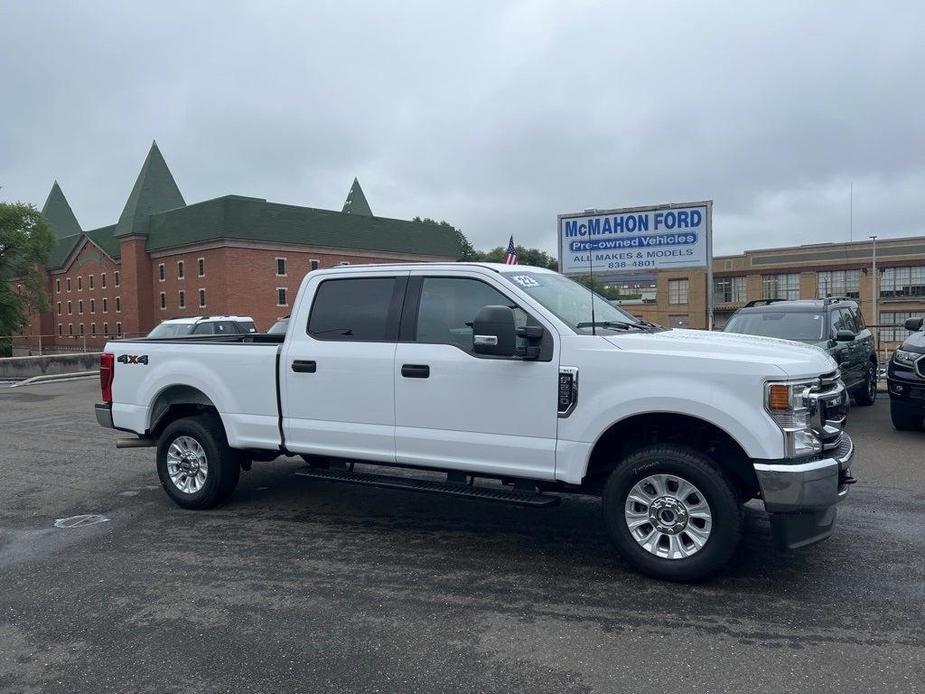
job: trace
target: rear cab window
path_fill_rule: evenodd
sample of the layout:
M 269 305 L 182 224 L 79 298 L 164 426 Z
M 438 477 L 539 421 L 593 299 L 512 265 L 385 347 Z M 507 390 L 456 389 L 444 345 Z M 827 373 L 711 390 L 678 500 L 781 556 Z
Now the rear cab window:
M 309 336 L 319 340 L 350 341 L 397 341 L 399 317 L 406 281 L 406 277 L 356 277 L 326 279 L 320 283 L 314 297 L 306 329 Z

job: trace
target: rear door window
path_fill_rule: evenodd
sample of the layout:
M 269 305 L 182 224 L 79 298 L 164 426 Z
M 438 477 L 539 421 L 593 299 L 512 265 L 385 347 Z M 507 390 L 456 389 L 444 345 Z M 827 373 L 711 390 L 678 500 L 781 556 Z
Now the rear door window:
M 191 334 L 202 335 L 209 335 L 214 334 L 214 323 L 208 322 L 206 323 L 200 323 L 196 325 Z
M 359 341 L 397 341 L 398 320 L 404 284 L 394 277 L 374 277 L 370 278 L 350 278 L 325 280 L 319 286 L 315 295 L 307 327 L 308 334 L 318 340 Z

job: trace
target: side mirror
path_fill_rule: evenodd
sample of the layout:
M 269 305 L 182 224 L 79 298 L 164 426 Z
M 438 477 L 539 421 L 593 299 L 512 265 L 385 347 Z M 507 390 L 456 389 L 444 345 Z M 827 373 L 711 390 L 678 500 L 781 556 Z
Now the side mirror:
M 906 330 L 911 332 L 915 332 L 919 331 L 923 329 L 923 323 L 925 323 L 925 318 L 920 317 L 916 318 L 910 318 L 906 320 L 904 325 Z
M 835 338 L 836 342 L 850 342 L 854 340 L 856 336 L 852 331 L 848 330 L 837 330 Z
M 510 307 L 498 305 L 488 305 L 481 308 L 473 323 L 473 351 L 478 354 L 501 356 L 514 356 L 516 349 L 516 337 L 514 313 Z

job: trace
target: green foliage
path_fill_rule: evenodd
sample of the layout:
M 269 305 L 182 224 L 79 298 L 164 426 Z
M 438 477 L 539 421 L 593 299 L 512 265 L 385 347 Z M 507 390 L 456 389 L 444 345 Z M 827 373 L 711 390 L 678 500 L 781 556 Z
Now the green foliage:
M 518 264 L 542 267 L 554 270 L 558 270 L 558 262 L 553 256 L 546 252 L 535 248 L 527 248 L 520 245 L 516 246 Z M 475 260 L 485 262 L 503 262 L 506 252 L 506 247 L 499 247 L 487 251 L 477 252 Z
M 0 337 L 15 334 L 28 324 L 30 312 L 48 311 L 48 298 L 45 291 L 46 276 L 38 267 L 46 262 L 56 240 L 45 220 L 34 206 L 22 203 L 0 203 Z
M 455 233 L 458 246 L 460 250 L 458 260 L 463 261 L 470 261 L 477 260 L 477 253 L 471 243 L 459 228 L 454 227 L 444 220 L 439 222 L 427 217 L 422 218 L 417 216 L 412 219 L 412 222 L 437 224 L 439 226 L 450 229 Z

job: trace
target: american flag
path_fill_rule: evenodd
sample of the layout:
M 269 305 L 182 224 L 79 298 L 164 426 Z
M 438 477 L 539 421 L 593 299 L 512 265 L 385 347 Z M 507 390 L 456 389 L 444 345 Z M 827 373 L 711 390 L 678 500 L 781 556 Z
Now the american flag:
M 504 263 L 510 265 L 517 265 L 517 254 L 512 235 L 511 235 L 504 260 Z

